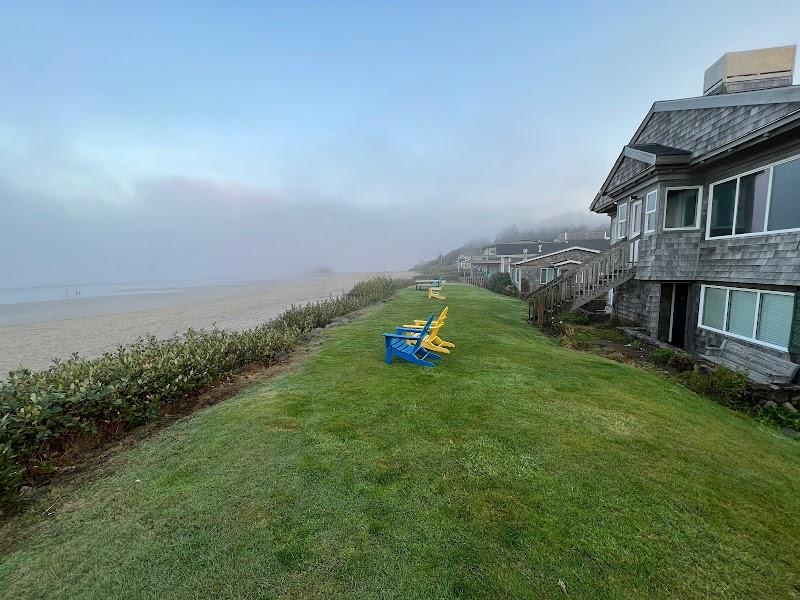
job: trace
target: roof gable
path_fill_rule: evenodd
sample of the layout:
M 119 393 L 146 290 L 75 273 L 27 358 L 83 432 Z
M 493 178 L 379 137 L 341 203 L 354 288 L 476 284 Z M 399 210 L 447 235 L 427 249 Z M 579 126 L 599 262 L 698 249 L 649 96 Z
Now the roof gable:
M 646 116 L 626 148 L 637 150 L 633 152 L 623 149 L 591 206 L 591 210 L 602 210 L 609 205 L 608 192 L 621 186 L 653 168 L 658 161 L 648 159 L 641 151 L 656 156 L 665 147 L 690 154 L 693 161 L 746 137 L 756 131 L 765 130 L 788 118 L 800 118 L 800 85 L 786 88 L 660 102 L 656 102 Z
M 695 157 L 703 155 L 800 109 L 800 101 L 774 104 L 750 105 L 730 107 L 702 108 L 653 112 L 647 124 L 634 141 L 635 144 L 662 144 L 687 150 Z
M 564 253 L 568 251 L 580 251 L 592 254 L 600 254 L 602 250 L 574 245 L 569 246 L 546 254 L 542 254 L 513 263 L 515 266 L 524 265 L 546 258 Z

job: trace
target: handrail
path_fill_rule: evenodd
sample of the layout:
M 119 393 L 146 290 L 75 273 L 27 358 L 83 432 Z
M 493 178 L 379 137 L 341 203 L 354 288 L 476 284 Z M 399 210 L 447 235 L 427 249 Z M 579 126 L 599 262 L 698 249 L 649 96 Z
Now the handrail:
M 624 277 L 629 280 L 634 264 L 630 259 L 630 246 L 633 242 L 626 240 L 617 244 L 581 266 L 562 275 L 535 290 L 527 297 L 529 305 L 529 318 L 541 322 L 545 312 L 566 303 L 585 304 L 590 299 L 597 296 L 600 289 L 612 287 Z

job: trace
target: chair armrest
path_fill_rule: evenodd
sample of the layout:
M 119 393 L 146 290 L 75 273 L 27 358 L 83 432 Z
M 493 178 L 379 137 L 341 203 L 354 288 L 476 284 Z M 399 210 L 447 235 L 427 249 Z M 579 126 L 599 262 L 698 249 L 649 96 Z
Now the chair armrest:
M 421 331 L 422 327 L 417 328 L 403 327 L 397 327 L 396 329 L 396 333 L 399 334 L 402 332 L 410 332 L 418 336 Z
M 418 338 L 409 336 L 401 335 L 396 334 L 384 333 L 384 337 L 402 339 L 411 340 L 415 340 Z

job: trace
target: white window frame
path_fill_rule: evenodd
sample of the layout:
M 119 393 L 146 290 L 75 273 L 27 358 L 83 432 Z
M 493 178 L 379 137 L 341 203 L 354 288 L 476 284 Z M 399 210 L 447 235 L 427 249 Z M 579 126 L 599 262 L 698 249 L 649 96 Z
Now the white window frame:
M 555 267 L 540 267 L 540 285 L 545 285 L 551 281 L 559 276 L 559 269 Z M 553 278 L 549 281 L 543 281 L 543 278 L 546 279 L 546 275 L 545 274 L 548 270 L 553 272 Z
M 617 235 L 617 240 L 625 239 L 627 237 L 628 217 L 629 213 L 628 208 L 628 201 L 618 204 L 617 209 L 617 226 L 618 230 Z M 624 207 L 625 211 L 625 219 L 620 219 L 620 209 Z
M 632 200 L 629 202 L 628 209 L 629 213 L 628 218 L 630 225 L 629 239 L 634 239 L 641 236 L 643 215 L 642 210 L 642 199 Z M 639 216 L 637 220 L 635 217 L 636 209 L 637 205 L 639 209 Z M 638 226 L 638 231 L 633 229 Z
M 638 264 L 639 258 L 639 246 L 640 238 L 635 238 L 637 239 L 633 239 L 629 245 L 629 262 L 634 265 Z
M 774 167 L 800 159 L 800 154 L 768 164 L 715 182 L 710 185 L 705 240 L 718 240 L 788 233 L 800 231 L 800 227 L 776 230 L 767 230 L 771 208 Z M 710 237 L 710 227 L 713 207 L 714 187 L 735 180 L 736 186 L 732 229 L 735 230 L 739 196 L 740 179 L 761 171 L 768 171 L 767 201 L 764 224 L 765 229 L 761 231 L 737 234 L 733 233 L 728 235 Z
M 793 292 L 788 292 L 736 287 L 702 284 L 701 289 L 698 319 L 698 328 L 715 332 L 725 336 L 746 341 L 774 349 L 782 351 L 788 352 L 788 346 L 784 347 L 757 339 L 756 337 L 762 302 L 762 296 L 765 294 L 796 296 Z M 748 337 L 735 334 L 725 330 L 728 325 L 730 293 L 732 291 L 738 291 L 753 292 L 757 293 L 756 310 L 752 337 Z M 706 288 L 713 288 L 726 290 L 723 327 L 722 330 L 712 327 L 703 324 L 705 292 Z M 795 296 L 795 303 L 797 299 Z
M 652 190 L 645 194 L 644 211 L 644 234 L 654 233 L 656 231 L 657 223 L 658 192 L 656 188 L 656 190 Z M 653 209 L 649 211 L 647 209 L 647 201 L 651 196 L 655 196 L 655 200 Z M 652 229 L 647 229 L 647 216 L 653 214 L 653 225 Z
M 667 232 L 678 231 L 690 231 L 699 230 L 701 226 L 700 220 L 701 214 L 701 210 L 703 199 L 703 186 L 677 186 L 675 187 L 669 187 L 665 188 L 665 195 L 663 215 L 663 231 Z M 666 217 L 668 202 L 668 196 L 670 191 L 681 191 L 684 190 L 698 190 L 698 197 L 696 205 L 695 225 L 690 227 L 667 227 L 667 222 Z

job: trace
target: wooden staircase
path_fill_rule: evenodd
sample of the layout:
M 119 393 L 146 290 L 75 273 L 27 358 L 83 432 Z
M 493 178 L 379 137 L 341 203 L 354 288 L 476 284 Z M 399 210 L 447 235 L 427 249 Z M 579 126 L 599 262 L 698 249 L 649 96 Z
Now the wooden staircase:
M 630 261 L 630 246 L 632 242 L 626 240 L 618 243 L 592 260 L 538 288 L 528 296 L 529 308 L 529 320 L 535 325 L 540 326 L 563 310 L 574 310 L 606 293 L 611 289 L 633 278 L 635 271 L 635 264 Z

